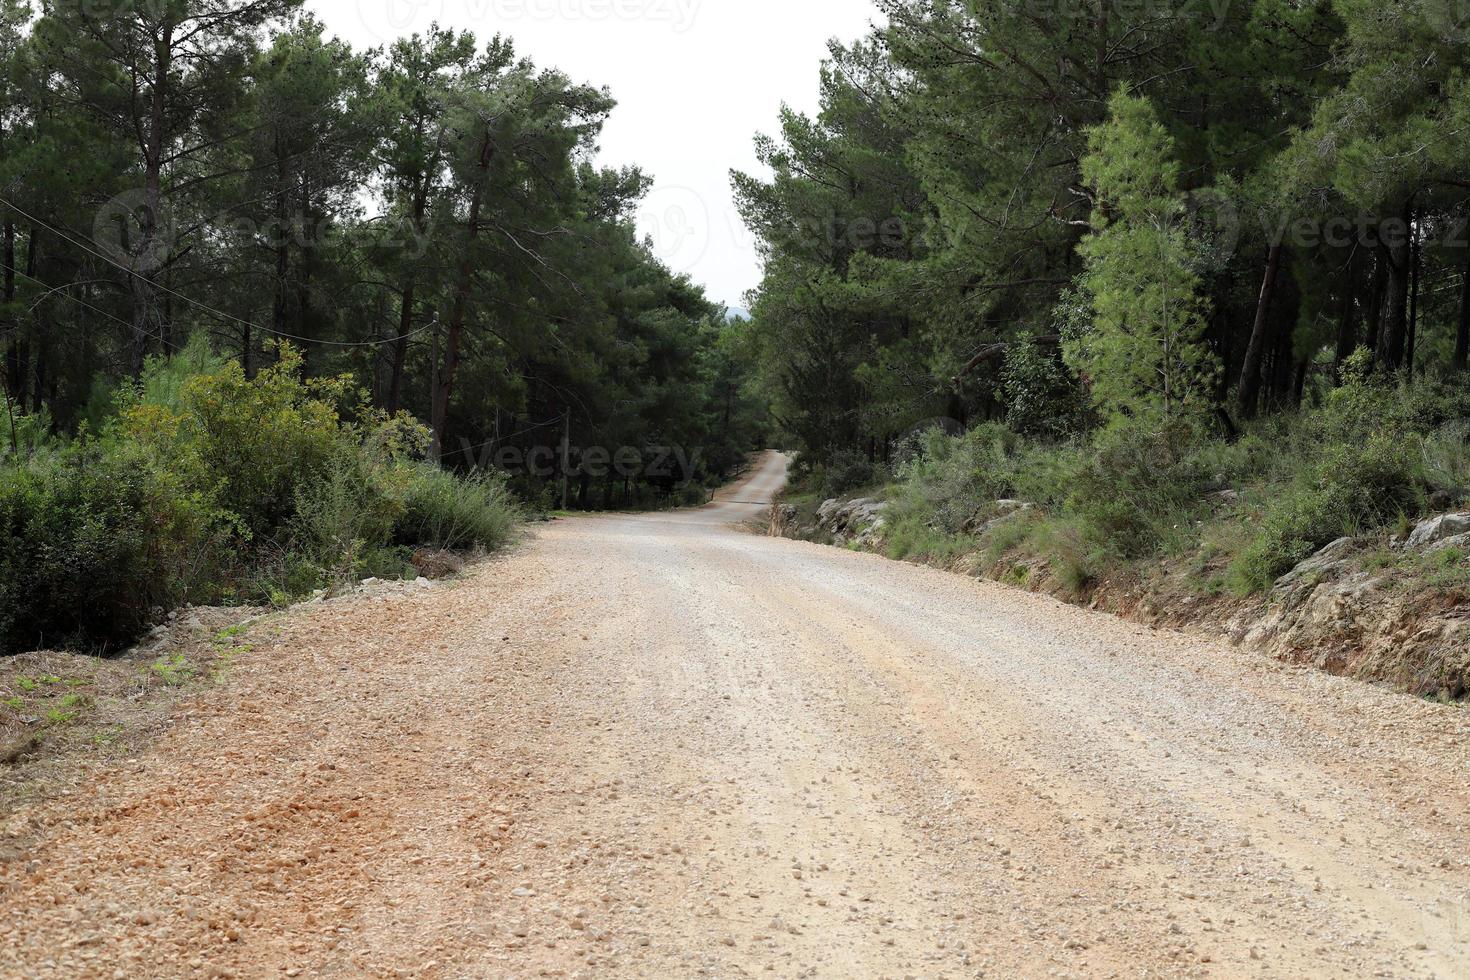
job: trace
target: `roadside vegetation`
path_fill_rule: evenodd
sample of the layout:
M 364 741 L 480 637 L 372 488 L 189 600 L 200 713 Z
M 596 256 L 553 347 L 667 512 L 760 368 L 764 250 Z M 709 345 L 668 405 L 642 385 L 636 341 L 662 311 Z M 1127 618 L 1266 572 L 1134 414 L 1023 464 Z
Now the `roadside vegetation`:
M 273 364 L 248 379 L 238 362 L 219 357 L 201 336 L 175 357 L 150 359 L 138 381 L 124 385 L 98 420 L 71 436 L 46 433 L 0 463 L 0 650 L 12 653 L 42 647 L 114 648 L 128 642 L 180 605 L 281 604 L 357 578 L 416 576 L 412 561 L 416 549 L 493 549 L 507 542 L 517 520 L 517 508 L 498 477 L 461 478 L 422 463 L 430 439 L 427 430 L 403 412 L 393 417 L 376 408 L 349 378 L 305 379 L 299 351 L 283 343 Z
M 1109 4 L 1028 11 L 1003 0 L 885 0 L 886 21 L 858 43 L 832 45 L 817 115 L 783 114 L 777 136 L 756 143 L 770 175 L 736 175 L 738 203 L 769 254 L 750 325 L 762 386 L 800 463 L 787 502 L 808 529 L 825 499 L 872 498 L 882 513 L 882 534 L 834 535 L 903 558 L 971 566 L 1081 597 L 1150 576 L 1226 602 L 1268 595 L 1279 579 L 1339 537 L 1361 536 L 1367 560 L 1439 593 L 1442 607 L 1466 602 L 1466 549 L 1452 542 L 1431 555 L 1392 547 L 1419 521 L 1470 501 L 1470 155 L 1464 142 L 1441 137 L 1470 119 L 1470 21 L 1435 4 L 1245 2 L 1215 12 L 1126 10 Z
M 1123 425 L 1055 440 L 1025 435 L 1001 422 L 983 424 L 956 438 L 933 429 L 916 439 L 891 471 L 867 472 L 866 491 L 886 499 L 884 549 L 893 557 L 942 563 L 958 555 L 979 555 L 981 569 L 1036 558 L 1058 582 L 1079 595 L 1123 569 L 1146 570 L 1161 562 L 1194 562 L 1191 582 L 1201 593 L 1244 597 L 1265 591 L 1296 565 L 1338 538 L 1380 531 L 1403 533 L 1419 519 L 1463 499 L 1470 484 L 1469 388 L 1426 382 L 1411 386 L 1356 372 L 1317 407 L 1260 421 L 1235 440 L 1188 426 Z M 817 464 L 796 489 L 839 495 L 865 492 L 864 486 L 844 485 L 832 468 Z M 1453 566 L 1464 553 L 1451 550 L 1436 556 L 1439 566 Z

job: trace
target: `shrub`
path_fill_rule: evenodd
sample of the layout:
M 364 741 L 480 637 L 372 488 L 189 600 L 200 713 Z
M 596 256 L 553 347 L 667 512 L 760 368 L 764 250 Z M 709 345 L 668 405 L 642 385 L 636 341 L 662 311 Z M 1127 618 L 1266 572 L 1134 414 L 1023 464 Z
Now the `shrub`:
M 519 511 L 501 476 L 478 473 L 460 478 L 435 466 L 421 465 L 412 468 L 407 487 L 404 513 L 399 521 L 396 536 L 400 544 L 425 546 L 448 550 L 462 550 L 471 548 L 494 549 L 508 542 L 519 517 Z
M 107 648 L 132 640 L 164 610 L 183 602 L 261 600 L 282 603 L 325 585 L 364 575 L 406 575 L 411 545 L 493 548 L 506 540 L 518 515 L 501 481 L 482 477 L 461 481 L 439 469 L 409 464 L 428 444 L 425 430 L 405 414 L 394 418 L 358 406 L 359 395 L 342 380 L 302 380 L 300 356 L 283 345 L 279 363 L 249 380 L 234 362 L 222 362 L 198 341 L 176 358 L 151 361 L 141 380 L 124 388 L 101 438 L 68 445 L 53 440 L 44 451 L 0 462 L 0 650 L 14 652 L 44 642 Z
M 0 650 L 13 653 L 44 644 L 86 643 L 106 647 L 126 642 L 147 626 L 155 610 L 205 596 L 213 576 L 209 567 L 222 524 L 208 503 L 186 492 L 171 475 L 157 468 L 132 446 L 88 447 L 70 449 L 57 458 L 0 468 Z
M 1328 446 L 1294 483 L 1269 504 L 1256 537 L 1232 565 L 1229 575 L 1232 589 L 1245 595 L 1268 588 L 1282 575 L 1323 546 L 1340 537 L 1386 525 L 1401 515 L 1420 512 L 1425 497 L 1413 450 L 1405 441 L 1381 432 L 1362 444 L 1345 443 Z
M 1430 489 L 1449 492 L 1453 495 L 1462 494 L 1470 484 L 1470 420 L 1461 419 L 1444 424 L 1421 440 L 1421 453 L 1424 478 Z
M 303 381 L 299 376 L 301 357 L 292 347 L 282 345 L 278 363 L 260 372 L 254 379 L 247 378 L 238 363 L 229 362 L 217 372 L 191 376 L 177 389 L 177 409 L 170 398 L 149 401 L 150 378 L 125 396 L 119 427 L 121 435 L 150 447 L 188 482 L 229 505 L 250 537 L 268 538 L 292 518 L 298 490 L 323 479 L 344 438 L 338 407 L 347 394 L 341 382 Z
M 286 543 L 292 555 L 318 570 L 319 583 L 310 588 L 354 579 L 380 558 L 374 553 L 394 537 L 395 530 L 406 509 L 405 501 L 410 483 L 405 469 L 375 458 L 368 450 L 350 445 L 340 446 L 318 480 L 296 489 L 294 512 L 286 531 Z
M 1010 429 L 1025 436 L 1053 440 L 1063 439 L 1081 433 L 1086 428 L 1087 406 L 1083 390 L 1055 352 L 1035 342 L 1031 336 L 1023 335 L 1009 348 L 1001 372 L 1001 387 L 1007 409 L 1006 422 Z
M 923 436 L 919 455 L 901 469 L 902 484 L 894 502 L 897 515 L 919 515 L 938 530 L 951 534 L 961 533 L 985 506 L 1013 493 L 1015 464 L 1012 454 L 1018 444 L 1018 438 L 1002 425 L 983 424 L 958 437 L 951 437 L 935 429 Z
M 60 448 L 65 443 L 53 433 L 54 426 L 49 412 L 44 409 L 30 415 L 14 413 L 13 408 L 0 415 L 0 460 L 12 457 L 26 458 L 35 454 Z
M 1173 527 L 1192 523 L 1194 511 L 1199 508 L 1209 477 L 1190 452 L 1196 434 L 1193 426 L 1181 421 L 1164 422 L 1134 420 L 1115 424 L 1099 434 L 1090 453 L 1084 455 L 1073 476 L 1066 507 L 1080 519 L 1082 534 L 1096 545 L 1122 557 L 1133 558 L 1152 553 L 1169 537 Z
M 824 462 L 812 464 L 808 472 L 799 476 L 802 483 L 829 498 L 841 496 L 850 492 L 879 482 L 886 477 L 881 467 L 873 463 L 865 452 L 855 451 L 839 451 Z

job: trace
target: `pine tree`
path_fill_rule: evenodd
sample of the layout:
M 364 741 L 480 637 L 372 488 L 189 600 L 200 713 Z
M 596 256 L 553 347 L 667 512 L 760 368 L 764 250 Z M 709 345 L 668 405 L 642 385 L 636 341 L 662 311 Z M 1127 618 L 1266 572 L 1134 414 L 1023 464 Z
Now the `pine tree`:
M 1196 249 L 1188 231 L 1173 142 L 1148 100 L 1122 90 L 1110 100 L 1110 121 L 1092 130 L 1089 155 L 1082 162 L 1083 175 L 1099 200 L 1093 216 L 1093 232 L 1079 249 L 1087 267 L 1081 278 L 1092 306 L 1092 324 L 1083 335 L 1067 340 L 1066 357 L 1070 366 L 1090 380 L 1094 400 L 1108 418 L 1161 416 L 1171 418 L 1202 414 L 1209 409 L 1217 362 L 1203 339 L 1209 311 L 1196 267 Z

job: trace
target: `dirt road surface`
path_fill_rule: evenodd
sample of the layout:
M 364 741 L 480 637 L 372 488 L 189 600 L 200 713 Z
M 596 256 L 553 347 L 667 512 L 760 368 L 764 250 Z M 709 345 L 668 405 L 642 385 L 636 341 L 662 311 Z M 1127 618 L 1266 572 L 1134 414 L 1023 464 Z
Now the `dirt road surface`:
M 460 582 L 405 596 L 353 598 L 299 611 L 251 634 L 259 641 L 228 685 L 202 695 L 143 758 L 87 778 L 68 797 L 25 816 L 39 843 L 0 877 L 0 972 L 7 976 L 807 977 L 1470 976 L 1470 723 L 1463 709 L 1437 706 L 940 572 L 732 529 L 729 522 L 758 515 L 785 468 L 769 455 L 752 479 L 703 512 L 562 520 Z

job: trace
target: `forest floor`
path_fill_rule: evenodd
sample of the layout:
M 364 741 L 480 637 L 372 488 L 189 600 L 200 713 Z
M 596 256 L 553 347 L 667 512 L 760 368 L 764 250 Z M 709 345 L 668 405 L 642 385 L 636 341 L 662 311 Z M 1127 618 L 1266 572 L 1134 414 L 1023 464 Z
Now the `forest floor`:
M 1166 976 L 1470 976 L 1470 713 L 960 576 L 730 527 L 761 516 L 786 464 L 771 454 L 749 480 L 699 512 L 559 520 L 511 553 L 434 589 L 347 598 L 291 611 L 240 644 L 224 680 L 181 700 L 171 722 L 133 757 L 93 768 L 68 791 L 18 803 L 4 819 L 11 846 L 0 868 L 0 974 L 8 976 Z

